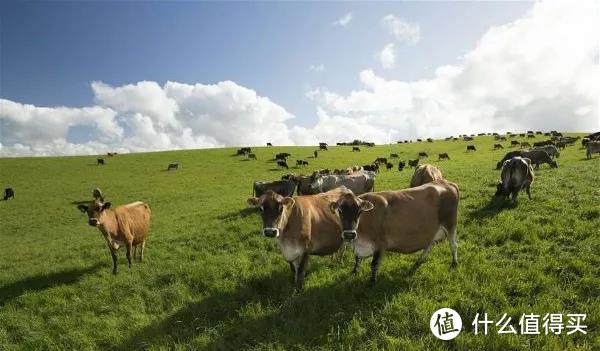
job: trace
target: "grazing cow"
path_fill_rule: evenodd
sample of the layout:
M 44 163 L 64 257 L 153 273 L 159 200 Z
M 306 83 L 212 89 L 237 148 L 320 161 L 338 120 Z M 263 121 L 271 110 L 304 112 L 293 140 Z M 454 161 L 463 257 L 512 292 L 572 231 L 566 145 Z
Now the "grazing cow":
M 394 166 L 393 163 L 388 163 L 390 162 L 386 163 L 386 168 L 388 171 L 392 169 L 393 169 Z
M 98 158 L 97 161 L 97 165 L 103 165 L 105 164 L 104 159 L 100 158 Z
M 443 179 L 441 171 L 436 167 L 432 165 L 428 164 L 423 164 L 416 168 L 410 183 L 410 187 L 416 187 L 424 184 Z
M 516 140 L 512 140 L 511 143 L 511 147 L 514 146 L 519 146 L 520 144 L 520 142 Z
M 425 152 L 419 152 L 418 155 L 419 159 L 420 157 L 424 157 L 427 158 L 428 156 L 429 155 Z
M 471 150 L 474 151 L 476 151 L 476 149 L 475 145 L 467 145 L 466 150 L 467 152 Z
M 99 188 L 95 188 L 93 191 L 93 199 L 95 200 L 99 200 L 103 202 L 104 200 L 104 198 L 102 192 Z
M 273 146 L 271 142 L 267 142 L 267 147 L 272 147 Z
M 586 145 L 586 155 L 587 159 L 591 159 L 593 154 L 596 153 L 600 153 L 600 141 L 589 141 Z
M 418 159 L 412 160 L 408 160 L 408 163 L 409 167 L 416 168 L 418 166 L 420 159 L 416 158 Z
M 512 195 L 512 200 L 515 201 L 520 190 L 525 189 L 530 200 L 531 198 L 530 187 L 534 179 L 534 175 L 530 160 L 527 158 L 515 157 L 503 162 L 502 166 L 501 181 L 498 183 L 495 197 L 503 197 L 505 200 Z
M 305 271 L 310 255 L 317 255 L 321 256 L 334 254 L 339 250 L 343 242 L 340 234 L 341 226 L 339 217 L 330 210 L 329 204 L 343 194 L 350 193 L 347 188 L 341 187 L 325 193 L 315 195 L 299 196 L 295 198 L 281 196 L 269 190 L 260 197 L 254 197 L 247 200 L 248 205 L 260 208 L 263 225 L 261 231 L 264 236 L 277 239 L 284 260 L 288 262 L 293 275 L 295 288 L 298 292 L 304 288 Z
M 277 161 L 277 163 L 278 167 L 285 168 L 285 169 L 289 169 L 289 166 L 288 166 L 286 161 L 284 160 L 279 160 L 281 161 Z
M 395 153 L 391 153 L 390 156 L 390 158 L 399 158 L 399 155 Z
M 402 171 L 406 166 L 406 162 L 404 161 L 399 161 L 398 167 L 398 171 Z
M 282 196 L 293 196 L 299 182 L 298 176 L 288 175 L 288 178 L 277 181 L 255 181 L 253 184 L 253 196 L 260 197 L 268 191 L 272 191 Z
M 88 215 L 88 224 L 98 228 L 103 235 L 106 241 L 113 260 L 113 274 L 117 274 L 117 260 L 116 251 L 122 246 L 126 246 L 126 255 L 130 269 L 131 267 L 132 250 L 135 246 L 135 251 L 133 254 L 134 260 L 137 253 L 137 247 L 141 245 L 141 251 L 139 257 L 140 263 L 143 259 L 145 245 L 150 223 L 151 212 L 148 204 L 139 201 L 117 207 L 113 210 L 110 202 L 106 202 L 96 199 L 88 205 L 79 205 L 77 208 Z
M 247 156 L 248 159 L 252 159 L 257 160 L 257 158 L 255 154 L 253 153 L 248 153 Z
M 13 188 L 12 188 L 9 187 L 4 189 L 4 195 L 3 200 L 6 201 L 11 198 L 14 199 L 15 194 Z
M 308 166 L 308 161 L 302 160 L 296 160 L 296 165 L 299 166 Z
M 532 165 L 534 163 L 536 170 L 540 164 L 545 163 L 549 164 L 551 168 L 558 168 L 557 162 L 553 161 L 549 154 L 545 151 L 541 150 L 531 150 L 529 151 L 524 151 L 521 157 L 530 159 Z
M 362 194 L 374 190 L 375 173 L 370 171 L 363 171 L 359 172 L 356 172 L 350 175 L 322 175 L 314 172 L 311 176 L 311 188 L 313 192 L 320 193 L 328 191 L 341 186 L 344 186 L 354 193 L 357 194 Z
M 387 163 L 387 158 L 383 157 L 379 157 L 373 162 L 376 164 L 380 164 L 378 163 L 385 164 Z
M 319 148 L 321 150 L 323 150 L 327 151 L 328 150 L 327 145 L 320 145 Z
M 560 157 L 560 153 L 557 147 L 553 145 L 547 145 L 543 146 L 535 147 L 534 150 L 542 150 L 544 151 L 553 158 L 556 157 L 556 158 Z
M 446 153 L 440 153 L 438 156 L 438 160 L 447 159 L 445 160 L 450 160 L 450 158 L 448 154 Z
M 494 144 L 494 150 L 503 149 L 504 149 L 502 145 L 503 144 Z
M 362 166 L 365 171 L 378 172 L 379 172 L 379 164 L 375 163 L 376 164 L 364 165 Z
M 167 172 L 168 171 L 170 170 L 173 169 L 177 170 L 179 166 L 179 164 L 177 163 L 170 163 L 168 166 Z
M 384 251 L 393 251 L 407 253 L 424 250 L 413 268 L 425 261 L 434 243 L 445 236 L 449 239 L 452 256 L 452 268 L 458 265 L 457 250 L 457 238 L 456 234 L 459 197 L 459 190 L 456 184 L 443 180 L 399 191 L 389 191 L 365 194 L 358 196 L 352 193 L 340 194 L 338 200 L 330 204 L 331 211 L 339 215 L 342 226 L 341 235 L 344 240 L 351 242 L 356 260 L 353 272 L 357 272 L 362 258 L 372 256 L 370 284 L 376 284 L 377 272 Z
M 313 153 L 314 157 L 314 158 L 318 158 L 318 151 L 316 150 L 315 149 Z
M 359 147 L 352 147 L 352 152 L 360 152 L 361 151 Z
M 520 145 L 521 148 L 530 147 L 532 146 L 527 142 L 521 142 Z

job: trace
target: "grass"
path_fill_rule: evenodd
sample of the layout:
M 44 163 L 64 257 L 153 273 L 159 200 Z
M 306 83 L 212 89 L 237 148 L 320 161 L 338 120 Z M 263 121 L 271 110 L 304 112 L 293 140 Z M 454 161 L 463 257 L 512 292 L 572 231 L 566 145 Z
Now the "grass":
M 492 169 L 505 151 L 492 151 L 492 137 L 476 137 L 474 142 L 450 141 L 379 146 L 352 153 L 349 147 L 333 147 L 311 159 L 313 147 L 254 148 L 258 161 L 246 161 L 234 156 L 233 148 L 120 155 L 106 159 L 106 166 L 95 166 L 96 157 L 24 158 L 0 159 L 0 183 L 15 188 L 15 200 L 0 201 L 0 350 L 200 350 L 527 350 L 600 350 L 600 156 L 588 161 L 579 145 L 568 147 L 558 160 L 558 170 L 542 166 L 532 187 L 533 201 L 522 193 L 516 205 L 490 206 L 499 172 Z M 368 288 L 368 259 L 357 276 L 350 275 L 353 261 L 348 251 L 343 265 L 329 257 L 311 257 L 305 291 L 294 295 L 288 265 L 282 260 L 276 241 L 261 237 L 259 214 L 245 208 L 253 179 L 278 179 L 283 173 L 269 159 L 282 150 L 309 161 L 310 166 L 297 172 L 364 164 L 394 151 L 403 159 L 414 158 L 418 151 L 428 151 L 429 160 L 461 188 L 459 227 L 459 268 L 450 270 L 451 254 L 446 241 L 435 246 L 427 262 L 411 275 L 408 270 L 419 254 L 404 255 L 390 253 L 384 257 L 377 286 Z M 110 256 L 99 231 L 88 226 L 86 217 L 76 209 L 76 202 L 89 199 L 93 188 L 100 187 L 113 206 L 141 199 L 150 204 L 153 215 L 145 262 L 127 269 L 123 250 L 119 251 L 120 274 L 112 276 Z M 587 334 L 549 336 L 509 335 L 474 335 L 471 323 L 478 311 L 497 321 L 504 312 L 512 316 L 514 327 L 522 313 L 587 313 Z M 463 318 L 463 332 L 453 341 L 438 341 L 427 327 L 432 313 L 443 306 L 457 310 Z M 376 190 L 407 188 L 413 171 L 381 171 L 376 182 Z M 436 162 L 438 152 L 448 152 L 453 160 Z M 164 171 L 171 161 L 181 164 L 178 171 Z M 466 154 L 465 145 L 475 143 L 479 151 Z

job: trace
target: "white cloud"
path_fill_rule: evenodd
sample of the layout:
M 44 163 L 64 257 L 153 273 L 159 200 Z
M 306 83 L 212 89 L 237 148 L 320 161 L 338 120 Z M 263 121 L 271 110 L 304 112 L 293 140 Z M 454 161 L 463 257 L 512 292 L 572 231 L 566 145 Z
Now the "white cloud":
M 382 18 L 381 22 L 383 27 L 399 41 L 414 45 L 420 40 L 420 26 L 417 24 L 411 23 L 399 18 L 398 18 L 391 14 L 388 14 Z
M 377 55 L 377 56 L 381 64 L 384 69 L 389 69 L 394 67 L 396 62 L 395 45 L 392 43 L 388 43 Z
M 319 73 L 324 71 L 325 70 L 325 66 L 323 64 L 320 64 L 316 65 L 310 65 L 309 68 L 310 71 L 317 72 Z
M 339 26 L 346 26 L 352 21 L 353 17 L 352 11 L 348 13 L 345 14 L 345 15 L 333 22 L 334 25 Z

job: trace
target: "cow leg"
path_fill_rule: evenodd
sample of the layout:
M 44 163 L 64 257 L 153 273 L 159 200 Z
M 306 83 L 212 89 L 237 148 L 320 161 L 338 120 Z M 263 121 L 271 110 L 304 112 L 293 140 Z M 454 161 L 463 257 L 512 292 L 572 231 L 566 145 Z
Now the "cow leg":
M 304 284 L 305 272 L 308 261 L 308 257 L 309 257 L 308 253 L 305 253 L 305 254 L 301 256 L 298 266 L 296 274 L 297 277 L 296 282 L 296 290 L 298 291 L 302 291 L 304 287 Z
M 132 243 L 130 242 L 128 244 L 127 242 L 127 247 L 126 256 L 128 261 L 128 265 L 130 269 L 131 267 L 132 262 L 131 258 L 132 248 Z
M 371 272 L 370 285 L 373 286 L 375 285 L 377 278 L 377 273 L 381 260 L 382 256 L 382 252 L 380 251 L 375 251 L 372 258 L 371 265 Z
M 115 275 L 117 274 L 117 256 L 115 250 L 110 247 L 109 248 L 112 257 L 113 263 L 113 269 L 112 273 Z
M 355 255 L 355 263 L 352 272 L 353 274 L 357 274 L 360 269 L 360 264 L 362 260 L 363 259 Z

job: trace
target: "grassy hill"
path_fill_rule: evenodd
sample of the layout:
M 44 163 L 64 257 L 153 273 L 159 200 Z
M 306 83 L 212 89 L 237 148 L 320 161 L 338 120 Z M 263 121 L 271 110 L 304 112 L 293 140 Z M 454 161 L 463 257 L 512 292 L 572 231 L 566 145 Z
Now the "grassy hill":
M 106 159 L 106 166 L 95 166 L 96 157 L 24 158 L 0 159 L 0 185 L 14 187 L 16 199 L 0 202 L 0 349 L 34 350 L 133 349 L 300 350 L 434 350 L 600 350 L 600 156 L 587 161 L 579 143 L 562 151 L 557 170 L 544 165 L 536 173 L 531 202 L 523 192 L 516 206 L 488 207 L 500 172 L 492 168 L 506 151 L 492 151 L 492 137 L 476 137 L 474 142 L 456 141 L 363 147 L 361 153 L 350 153 L 350 147 L 333 147 L 310 159 L 314 147 L 256 147 L 257 162 L 233 156 L 234 148 L 119 155 Z M 450 270 L 450 249 L 445 241 L 434 247 L 427 262 L 411 275 L 409 269 L 419 253 L 405 255 L 390 253 L 384 257 L 377 286 L 368 288 L 368 259 L 357 276 L 350 274 L 353 261 L 348 249 L 343 264 L 329 257 L 311 257 L 305 291 L 294 295 L 288 265 L 282 260 L 276 241 L 260 236 L 261 220 L 256 212 L 245 209 L 253 180 L 279 179 L 284 173 L 270 161 L 275 153 L 285 151 L 304 159 L 311 164 L 304 169 L 289 169 L 298 173 L 320 168 L 337 168 L 369 163 L 377 157 L 399 152 L 401 159 L 415 158 L 417 151 L 429 152 L 428 162 L 440 167 L 445 177 L 459 184 L 461 191 L 459 223 L 459 268 Z M 119 250 L 120 272 L 113 277 L 111 258 L 99 231 L 87 225 L 87 217 L 78 211 L 74 203 L 90 199 L 94 187 L 100 187 L 113 206 L 141 199 L 151 205 L 153 216 L 144 262 L 127 269 L 124 249 Z M 524 313 L 586 313 L 587 335 L 498 335 L 494 326 L 488 336 L 474 335 L 471 324 L 476 313 L 486 313 L 496 322 L 505 313 L 512 317 L 512 325 L 519 331 L 518 318 Z M 452 307 L 463 316 L 463 332 L 453 341 L 439 341 L 429 331 L 429 318 L 440 307 Z M 407 188 L 413 171 L 381 171 L 376 180 L 376 190 Z M 452 160 L 436 162 L 438 152 L 448 152 Z M 178 171 L 164 171 L 171 161 L 181 164 Z M 465 145 L 475 143 L 479 151 L 466 154 Z

